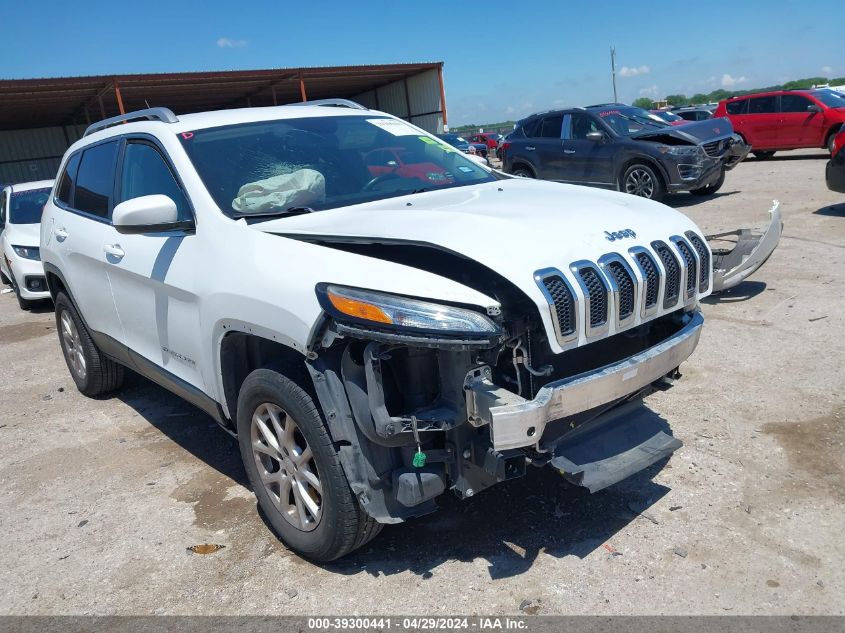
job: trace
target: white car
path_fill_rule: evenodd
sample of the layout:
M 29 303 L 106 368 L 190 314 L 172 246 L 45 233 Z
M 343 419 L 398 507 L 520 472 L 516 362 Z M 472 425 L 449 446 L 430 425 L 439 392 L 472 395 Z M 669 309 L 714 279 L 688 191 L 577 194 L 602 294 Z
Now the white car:
M 0 267 L 3 282 L 11 284 L 22 309 L 30 309 L 34 302 L 50 298 L 41 262 L 39 249 L 40 235 L 39 225 L 43 208 L 49 197 L 53 184 L 52 179 L 6 186 L 0 193 L 0 245 L 2 252 Z
M 337 558 L 369 541 L 382 525 L 433 512 L 436 497 L 449 490 L 463 499 L 525 472 L 527 465 L 551 465 L 571 481 L 595 492 L 665 457 L 681 445 L 662 420 L 640 403 L 643 395 L 668 387 L 697 344 L 703 322 L 697 303 L 711 291 L 711 254 L 699 230 L 687 217 L 661 204 L 620 193 L 511 177 L 482 166 L 425 131 L 392 116 L 342 101 L 179 115 L 158 107 L 99 122 L 67 150 L 42 222 L 42 257 L 55 304 L 60 343 L 73 379 L 82 393 L 94 396 L 120 387 L 124 365 L 150 378 L 204 410 L 239 441 L 241 455 L 260 506 L 280 538 L 301 555 L 321 562 Z M 363 158 L 386 147 L 403 153 L 402 171 L 372 172 Z

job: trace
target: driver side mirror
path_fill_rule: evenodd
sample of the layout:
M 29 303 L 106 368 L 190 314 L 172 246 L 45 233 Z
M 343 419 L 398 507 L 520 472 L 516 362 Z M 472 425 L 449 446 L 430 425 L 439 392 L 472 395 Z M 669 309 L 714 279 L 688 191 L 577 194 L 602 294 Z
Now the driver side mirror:
M 595 142 L 600 142 L 604 140 L 605 136 L 601 131 L 591 131 L 586 134 L 586 139 Z
M 807 107 L 807 111 L 813 113 L 817 113 L 821 112 L 821 108 L 818 105 L 812 104 L 808 106 Z
M 187 230 L 195 228 L 193 221 L 180 221 L 176 204 L 169 196 L 154 194 L 131 199 L 118 204 L 113 210 L 112 223 L 115 229 L 122 234 L 138 234 L 178 230 Z

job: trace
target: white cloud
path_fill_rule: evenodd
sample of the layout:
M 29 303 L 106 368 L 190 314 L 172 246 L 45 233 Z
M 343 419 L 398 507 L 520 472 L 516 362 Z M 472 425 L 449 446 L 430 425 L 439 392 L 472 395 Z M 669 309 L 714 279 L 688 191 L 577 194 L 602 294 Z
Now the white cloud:
M 624 66 L 620 69 L 619 73 L 620 77 L 633 77 L 650 74 L 650 69 L 647 65 L 643 65 L 638 67 L 632 67 Z
M 233 39 L 225 37 L 221 37 L 216 41 L 216 45 L 221 48 L 235 48 L 244 47 L 248 44 L 246 40 L 242 40 Z
M 834 73 L 834 69 L 830 66 L 826 65 L 821 68 L 821 72 L 825 74 L 826 75 L 831 75 Z
M 749 80 L 744 76 L 734 77 L 729 74 L 725 73 L 722 77 L 720 82 L 723 87 L 727 88 L 735 86 L 739 84 L 747 82 Z
M 646 97 L 656 98 L 659 96 L 658 87 L 655 85 L 646 87 L 639 89 L 639 95 Z

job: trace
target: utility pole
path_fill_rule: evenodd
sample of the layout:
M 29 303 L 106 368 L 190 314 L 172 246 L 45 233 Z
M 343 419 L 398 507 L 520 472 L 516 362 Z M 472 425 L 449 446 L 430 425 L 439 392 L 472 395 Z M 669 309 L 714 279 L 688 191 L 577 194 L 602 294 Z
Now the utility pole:
M 616 53 L 615 48 L 613 45 L 610 49 L 611 61 L 613 90 L 614 102 L 618 102 L 616 83 L 615 60 Z

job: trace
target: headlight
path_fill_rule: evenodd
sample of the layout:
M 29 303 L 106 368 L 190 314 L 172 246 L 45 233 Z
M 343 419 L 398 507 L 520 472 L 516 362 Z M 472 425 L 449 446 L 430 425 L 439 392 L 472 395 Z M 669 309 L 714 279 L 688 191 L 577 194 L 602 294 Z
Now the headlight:
M 661 153 L 689 157 L 697 156 L 703 153 L 699 146 L 685 145 L 679 145 L 677 146 L 664 146 L 660 148 Z
M 13 246 L 12 247 L 15 253 L 20 257 L 32 260 L 40 261 L 40 251 L 39 247 Z
M 371 291 L 330 285 L 326 286 L 321 285 L 318 289 L 318 295 L 323 306 L 328 312 L 339 318 L 392 329 L 449 335 L 489 336 L 499 334 L 501 329 L 486 316 L 472 310 L 437 304 L 424 301 Z

